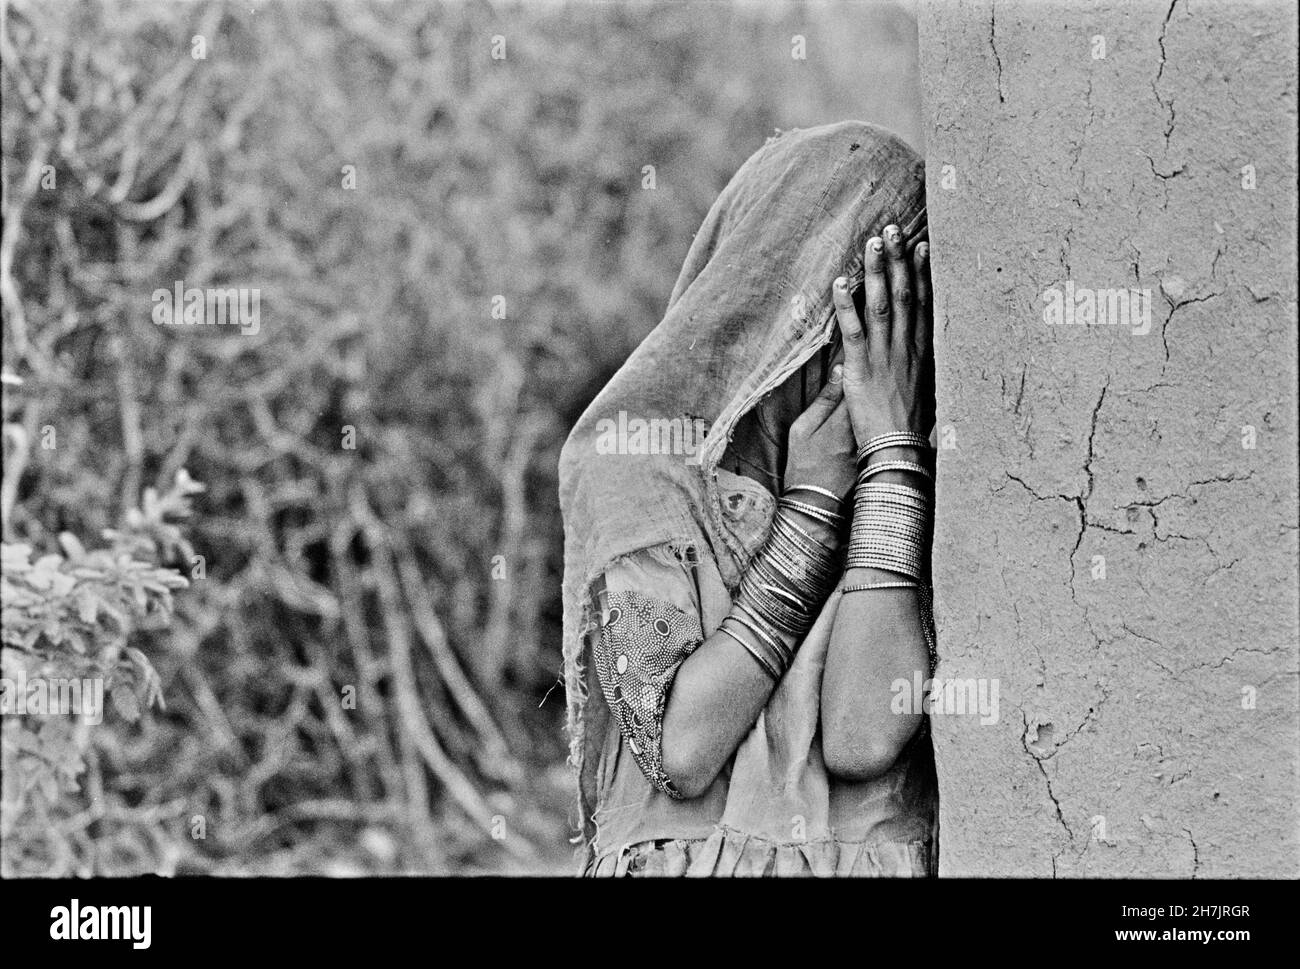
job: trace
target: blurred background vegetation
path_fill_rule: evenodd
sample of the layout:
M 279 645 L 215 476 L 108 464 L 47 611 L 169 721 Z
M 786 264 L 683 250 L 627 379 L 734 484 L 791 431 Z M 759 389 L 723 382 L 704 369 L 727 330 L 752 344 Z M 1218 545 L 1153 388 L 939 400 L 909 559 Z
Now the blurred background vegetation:
M 189 578 L 164 629 L 126 623 L 110 633 L 146 659 L 165 703 L 114 711 L 77 741 L 75 778 L 55 789 L 18 787 L 28 774 L 6 717 L 4 874 L 301 874 L 563 872 L 573 870 L 559 647 L 561 544 L 555 466 L 567 428 L 659 317 L 697 225 L 730 175 L 774 130 L 860 117 L 918 139 L 914 24 L 896 8 L 872 3 L 562 4 L 6 2 L 3 6 L 3 307 L 6 562 L 64 552 L 41 567 L 73 574 L 83 547 L 107 547 Z M 155 326 L 150 294 L 179 280 L 186 286 L 260 289 L 261 330 Z M 57 661 L 77 640 L 52 621 L 19 641 L 19 611 L 6 612 L 6 666 Z M 165 528 L 166 542 L 123 538 Z

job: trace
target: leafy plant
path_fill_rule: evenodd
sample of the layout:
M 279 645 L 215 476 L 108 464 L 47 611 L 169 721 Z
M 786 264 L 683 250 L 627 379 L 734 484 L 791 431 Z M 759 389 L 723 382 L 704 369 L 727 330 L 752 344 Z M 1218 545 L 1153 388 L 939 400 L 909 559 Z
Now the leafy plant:
M 862 116 L 907 129 L 907 47 L 897 17 L 837 5 L 615 4 L 256 3 L 0 0 L 4 205 L 0 253 L 4 362 L 24 384 L 5 398 L 4 538 L 34 550 L 11 553 L 45 582 L 21 636 L 49 625 L 62 663 L 82 663 L 124 640 L 112 675 L 132 691 L 148 686 L 127 645 L 146 654 L 168 696 L 164 712 L 137 693 L 148 731 L 115 720 L 69 750 L 75 815 L 28 822 L 6 845 L 29 872 L 334 874 L 559 871 L 571 868 L 559 645 L 561 544 L 555 465 L 568 428 L 660 316 L 690 242 L 717 191 L 773 130 Z M 180 280 L 187 286 L 260 289 L 262 328 L 154 326 L 151 294 Z M 203 555 L 201 572 L 141 496 L 146 481 L 170 482 L 184 466 L 209 489 L 185 533 Z M 137 564 L 178 565 L 191 577 L 161 650 L 145 628 L 167 614 L 160 578 L 119 565 L 121 553 Z M 97 604 L 80 612 L 81 578 L 63 535 L 100 536 L 113 529 L 94 570 Z M 493 36 L 507 38 L 505 59 L 490 57 Z M 796 33 L 816 56 L 791 58 Z M 650 164 L 659 187 L 642 188 Z
M 173 592 L 189 584 L 178 571 L 158 563 L 188 559 L 193 553 L 174 520 L 190 516 L 190 497 L 204 489 L 182 470 L 165 496 L 147 488 L 140 508 L 130 510 L 122 527 L 104 532 L 109 546 L 89 552 L 71 532 L 58 536 L 62 552 L 33 556 L 30 544 L 0 544 L 0 670 L 4 680 L 0 703 L 4 779 L 0 812 L 1 867 L 4 874 L 60 874 L 75 853 L 69 843 L 69 822 L 86 809 L 81 783 L 96 730 L 114 729 L 100 722 L 103 711 L 82 710 L 80 716 L 63 709 L 24 710 L 28 683 L 99 682 L 121 719 L 134 724 L 150 707 L 163 705 L 160 679 L 146 653 L 136 644 L 142 633 L 166 627 L 174 613 Z

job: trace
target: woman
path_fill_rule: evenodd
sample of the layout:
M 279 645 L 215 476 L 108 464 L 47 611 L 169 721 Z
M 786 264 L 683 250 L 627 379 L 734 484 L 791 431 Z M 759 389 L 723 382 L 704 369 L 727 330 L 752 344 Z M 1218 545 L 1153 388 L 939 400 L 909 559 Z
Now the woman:
M 566 525 L 565 652 L 573 762 L 578 769 L 586 875 L 925 875 L 934 873 L 935 782 L 929 737 L 921 711 L 895 703 L 890 684 L 932 670 L 933 640 L 927 583 L 933 470 L 931 316 L 922 163 L 904 143 L 872 125 L 844 123 L 778 136 L 748 160 L 718 198 L 697 234 L 662 321 L 597 397 L 571 433 L 561 457 L 561 501 Z M 702 447 L 674 447 L 664 427 L 708 426 Z M 608 427 L 640 427 L 639 434 L 609 447 Z

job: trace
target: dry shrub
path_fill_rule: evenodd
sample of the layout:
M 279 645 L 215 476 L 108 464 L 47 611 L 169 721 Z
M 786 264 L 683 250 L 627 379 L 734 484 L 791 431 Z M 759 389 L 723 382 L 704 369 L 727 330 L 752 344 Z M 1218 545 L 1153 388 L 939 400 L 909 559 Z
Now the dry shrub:
M 0 259 L 6 364 L 24 383 L 5 388 L 5 420 L 28 445 L 7 470 L 6 540 L 51 549 L 60 533 L 95 537 L 121 520 L 150 482 L 166 487 L 183 467 L 206 487 L 185 530 L 200 561 L 169 562 L 192 579 L 168 633 L 133 636 L 160 678 L 166 709 L 149 708 L 135 724 L 111 717 L 91 735 L 86 785 L 62 808 L 88 835 L 46 873 L 562 871 L 570 859 L 558 647 L 560 542 L 554 467 L 566 429 L 658 317 L 694 231 L 718 189 L 773 129 L 865 115 L 876 90 L 899 90 L 908 61 L 906 27 L 885 13 L 845 17 L 822 5 L 773 13 L 759 8 L 377 4 L 22 4 L 8 5 L 3 38 L 5 227 Z M 242 287 L 260 292 L 260 328 L 155 326 L 153 292 L 183 287 Z M 809 59 L 790 58 L 792 34 L 808 35 Z M 57 447 L 37 446 L 45 427 L 55 428 Z M 496 35 L 505 37 L 505 60 L 489 56 Z M 655 166 L 655 190 L 642 189 L 644 166 Z M 896 119 L 905 130 L 913 104 L 898 103 Z

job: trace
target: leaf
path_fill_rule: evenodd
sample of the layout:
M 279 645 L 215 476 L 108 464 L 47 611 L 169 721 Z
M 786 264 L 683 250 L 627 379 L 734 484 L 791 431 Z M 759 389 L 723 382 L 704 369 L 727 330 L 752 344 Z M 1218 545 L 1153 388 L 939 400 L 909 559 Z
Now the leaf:
M 112 689 L 110 696 L 112 702 L 119 715 L 129 722 L 134 723 L 140 719 L 140 711 L 139 702 L 133 690 L 124 684 L 120 684 Z
M 46 554 L 35 561 L 34 566 L 37 570 L 49 572 L 57 572 L 64 560 L 62 556 L 55 554 Z
M 85 655 L 87 652 L 91 642 L 84 633 L 80 630 L 72 628 L 65 629 L 65 641 L 71 644 L 73 648 L 78 654 Z
M 21 571 L 30 567 L 30 555 L 32 551 L 32 546 L 25 544 L 2 543 L 0 547 L 0 564 L 5 572 L 10 573 Z
M 79 539 L 71 533 L 66 531 L 59 534 L 58 539 L 60 546 L 69 560 L 74 561 L 79 560 L 85 557 L 86 551 Z
M 91 590 L 82 590 L 77 597 L 77 614 L 82 623 L 89 625 L 94 625 L 98 617 L 99 605 L 98 597 Z

